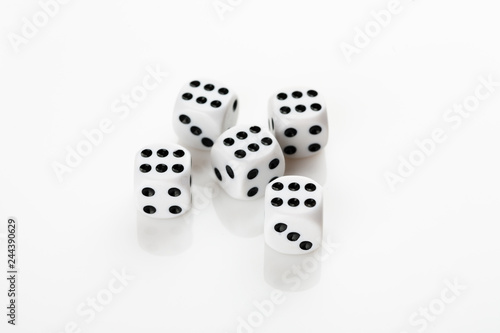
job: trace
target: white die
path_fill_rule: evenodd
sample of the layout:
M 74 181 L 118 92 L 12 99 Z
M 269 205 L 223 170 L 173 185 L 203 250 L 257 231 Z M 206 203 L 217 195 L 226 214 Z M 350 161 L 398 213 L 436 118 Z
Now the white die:
M 265 212 L 264 235 L 267 245 L 278 252 L 286 254 L 304 254 L 315 250 L 320 247 L 322 241 L 323 219 L 323 198 L 322 187 L 316 182 L 306 177 L 298 176 L 284 176 L 273 181 L 267 186 L 265 194 Z
M 136 154 L 135 161 L 135 166 L 134 189 L 138 211 L 147 216 L 153 218 L 173 218 L 181 215 L 187 212 L 191 207 L 191 154 L 187 149 L 179 145 L 173 144 L 165 145 L 153 145 L 143 148 Z
M 212 80 L 193 80 L 183 86 L 180 91 L 175 104 L 174 109 L 173 118 L 174 130 L 182 143 L 195 148 L 203 150 L 209 150 L 222 132 L 235 125 L 238 117 L 239 110 L 237 96 L 233 90 L 222 84 Z
M 272 180 L 283 175 L 285 168 L 285 162 L 283 154 L 279 145 L 275 138 L 269 131 L 258 126 L 244 125 L 238 125 L 224 132 L 217 140 L 211 151 L 211 159 L 215 174 L 219 181 L 221 186 L 227 193 L 231 197 L 242 200 L 258 198 L 264 196 L 264 191 L 267 184 Z
M 301 88 L 291 88 L 282 90 L 272 96 L 269 101 L 269 126 L 282 147 L 285 157 L 296 158 L 301 158 L 313 155 L 326 146 L 328 139 L 328 123 L 327 110 L 325 101 L 319 93 L 315 89 Z

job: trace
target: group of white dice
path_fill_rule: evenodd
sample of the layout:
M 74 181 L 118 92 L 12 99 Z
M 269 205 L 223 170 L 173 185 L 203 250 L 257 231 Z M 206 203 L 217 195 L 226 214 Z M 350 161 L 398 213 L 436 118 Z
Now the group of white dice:
M 173 111 L 173 127 L 181 142 L 187 146 L 201 150 L 209 150 L 214 173 L 224 191 L 234 199 L 247 200 L 265 197 L 265 211 L 264 234 L 266 243 L 276 251 L 287 254 L 303 254 L 316 250 L 321 244 L 323 224 L 323 196 L 321 186 L 313 180 L 302 176 L 285 176 L 285 158 L 304 158 L 317 154 L 328 142 L 328 122 L 325 101 L 316 90 L 304 88 L 284 89 L 271 96 L 269 104 L 268 122 L 269 130 L 257 125 L 236 125 L 239 112 L 238 98 L 235 92 L 223 85 L 212 80 L 194 80 L 186 84 L 180 91 Z M 180 216 L 191 209 L 191 154 L 189 150 L 176 144 L 146 146 L 137 153 L 135 161 L 135 177 L 134 184 L 137 207 L 140 212 L 151 218 L 166 219 Z

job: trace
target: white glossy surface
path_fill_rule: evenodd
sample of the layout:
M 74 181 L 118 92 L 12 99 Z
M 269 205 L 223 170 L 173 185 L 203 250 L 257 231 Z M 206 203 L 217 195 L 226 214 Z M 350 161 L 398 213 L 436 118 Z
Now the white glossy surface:
M 443 113 L 475 92 L 480 74 L 500 80 L 499 23 L 497 5 L 490 0 L 464 1 L 402 1 L 403 11 L 348 64 L 340 51 L 340 42 L 352 42 L 356 29 L 371 20 L 370 11 L 386 8 L 387 2 L 256 0 L 242 2 L 220 20 L 210 1 L 88 0 L 70 2 L 16 55 L 6 37 L 7 31 L 20 32 L 23 16 L 31 17 L 39 8 L 37 1 L 0 1 L 0 89 L 0 234 L 5 233 L 4 220 L 13 214 L 19 221 L 20 308 L 18 328 L 7 327 L 1 309 L 0 333 L 61 332 L 72 321 L 85 333 L 107 332 L 235 332 L 241 320 L 259 319 L 256 305 L 272 299 L 280 302 L 254 332 L 417 333 L 420 326 L 410 326 L 410 316 L 440 299 L 448 278 L 468 287 L 429 324 L 424 333 L 498 332 L 500 328 L 499 208 L 500 188 L 498 148 L 500 140 L 500 87 L 457 127 L 443 119 Z M 267 100 L 275 90 L 288 85 L 314 86 L 327 95 L 331 133 L 326 150 L 311 161 L 299 160 L 288 163 L 286 173 L 307 175 L 325 186 L 325 238 L 337 246 L 321 248 L 321 258 L 306 262 L 278 256 L 265 248 L 262 232 L 263 203 L 231 201 L 216 185 L 207 154 L 193 154 L 195 214 L 182 221 L 162 224 L 137 218 L 133 190 L 133 156 L 144 144 L 176 140 L 170 125 L 177 92 L 186 81 L 195 76 L 214 77 L 237 89 L 241 105 L 241 123 L 267 122 Z M 383 173 L 397 170 L 399 154 L 405 158 L 437 127 L 446 131 L 447 139 L 391 193 Z M 65 161 L 67 146 L 72 147 L 85 138 L 81 131 L 96 128 L 104 117 L 113 121 L 113 128 L 60 184 L 50 164 Z M 148 64 L 170 74 L 134 108 L 114 113 L 114 102 L 143 82 Z M 87 300 L 101 296 L 122 269 L 135 277 L 91 318 Z M 0 235 L 0 271 L 5 270 L 5 235 Z M 0 304 L 5 305 L 6 279 L 0 279 Z M 278 296 L 274 288 L 303 291 Z M 86 315 L 76 313 L 82 305 Z

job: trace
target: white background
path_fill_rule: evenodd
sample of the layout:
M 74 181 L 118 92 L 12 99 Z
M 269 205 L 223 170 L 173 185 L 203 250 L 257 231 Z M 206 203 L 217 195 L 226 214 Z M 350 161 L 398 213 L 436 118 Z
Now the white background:
M 0 282 L 1 332 L 236 332 L 241 319 L 257 318 L 254 327 L 240 328 L 239 332 L 498 332 L 500 328 L 499 155 L 500 86 L 459 124 L 443 119 L 448 109 L 474 95 L 480 76 L 500 81 L 500 59 L 498 7 L 490 0 L 460 1 L 401 0 L 399 14 L 348 61 L 340 49 L 343 42 L 353 44 L 356 32 L 374 20 L 369 12 L 386 8 L 389 1 L 295 1 L 233 0 L 233 10 L 219 16 L 211 0 L 185 1 L 122 0 L 118 1 L 74 0 L 60 7 L 58 14 L 16 50 L 9 40 L 41 9 L 37 1 L 3 0 L 0 5 L 0 168 L 1 268 L 6 270 L 5 235 L 7 217 L 13 215 L 20 220 L 18 326 L 6 325 L 6 279 Z M 262 233 L 262 201 L 235 204 L 212 186 L 214 178 L 203 154 L 196 154 L 195 182 L 198 214 L 173 223 L 151 223 L 137 219 L 132 192 L 133 158 L 138 148 L 153 142 L 175 142 L 170 116 L 176 95 L 183 82 L 199 77 L 219 79 L 238 92 L 241 105 L 240 122 L 266 124 L 267 99 L 275 90 L 291 85 L 312 86 L 327 96 L 331 134 L 327 149 L 315 159 L 290 164 L 286 173 L 298 173 L 318 179 L 325 187 L 325 238 L 335 243 L 335 250 L 301 283 L 302 291 L 287 292 L 264 319 L 254 302 L 266 304 L 274 287 L 265 268 L 282 266 L 289 258 L 276 259 L 265 250 Z M 68 146 L 73 148 L 85 138 L 81 132 L 96 128 L 104 118 L 113 121 L 113 129 L 60 183 L 51 165 L 64 162 Z M 428 139 L 437 127 L 447 136 L 393 192 L 384 175 L 397 172 L 400 156 L 406 159 L 418 149 L 415 140 Z M 159 68 L 170 75 L 124 118 L 113 112 L 114 103 L 143 82 L 148 67 Z M 92 298 L 105 295 L 114 271 L 124 271 L 135 278 L 93 317 L 76 312 Z M 441 293 L 450 296 L 445 280 L 467 287 L 442 309 Z M 409 321 L 416 312 L 431 305 L 438 314 L 418 325 Z

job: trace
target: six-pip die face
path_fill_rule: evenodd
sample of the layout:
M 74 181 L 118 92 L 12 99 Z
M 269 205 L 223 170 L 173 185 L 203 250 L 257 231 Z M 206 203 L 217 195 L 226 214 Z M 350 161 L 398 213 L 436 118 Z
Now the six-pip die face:
M 322 96 L 317 90 L 303 87 L 284 89 L 272 95 L 269 101 L 269 127 L 279 142 L 286 158 L 302 158 L 311 156 L 316 154 L 325 147 L 328 141 L 328 121 L 326 103 Z
M 213 168 L 220 185 L 231 197 L 242 200 L 256 199 L 264 196 L 264 191 L 267 184 L 272 180 L 283 175 L 285 168 L 285 161 L 279 145 L 273 135 L 266 129 L 256 125 L 238 125 L 224 132 L 219 138 L 211 151 L 211 159 Z
M 266 187 L 265 198 L 265 213 L 264 234 L 265 240 L 268 246 L 281 253 L 288 254 L 304 254 L 315 250 L 320 247 L 322 241 L 323 219 L 323 200 L 322 187 L 316 182 L 309 178 L 300 176 L 285 176 L 277 179 L 272 182 Z
M 174 130 L 179 137 L 181 141 L 191 147 L 203 150 L 210 150 L 214 143 L 221 133 L 235 125 L 238 118 L 239 110 L 238 99 L 234 89 L 214 80 L 204 79 L 197 79 L 189 82 L 182 87 L 177 98 L 174 108 L 173 118 Z
M 135 178 L 134 183 L 136 202 L 138 211 L 147 216 L 153 218 L 164 219 L 177 217 L 187 212 L 191 206 L 191 155 L 189 151 L 180 145 L 170 144 L 166 145 L 151 145 L 142 149 L 136 154 L 135 163 Z

